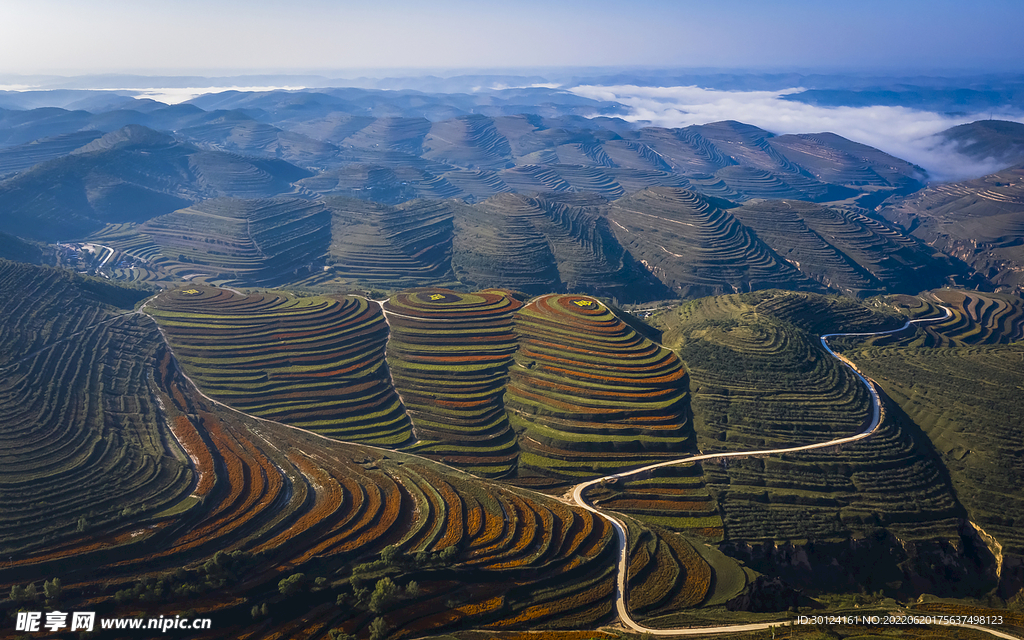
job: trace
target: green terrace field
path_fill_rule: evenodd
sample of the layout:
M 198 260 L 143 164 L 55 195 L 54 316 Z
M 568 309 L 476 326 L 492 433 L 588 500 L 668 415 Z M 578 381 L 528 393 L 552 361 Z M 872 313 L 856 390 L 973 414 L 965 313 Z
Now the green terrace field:
M 871 411 L 870 396 L 855 375 L 822 350 L 817 336 L 795 323 L 819 330 L 834 330 L 850 319 L 849 331 L 885 330 L 902 324 L 891 316 L 866 309 L 856 312 L 849 303 L 814 295 L 772 291 L 700 299 L 654 316 L 653 324 L 664 331 L 664 343 L 674 347 L 690 372 L 697 438 L 703 452 L 765 449 L 825 441 L 858 433 L 867 427 Z M 826 541 L 866 535 L 883 527 L 904 540 L 959 539 L 957 519 L 963 511 L 930 444 L 910 419 L 886 401 L 881 426 L 872 438 L 843 447 L 840 455 L 824 450 L 704 465 L 704 480 L 722 513 L 725 540 Z
M 157 297 L 146 309 L 157 320 L 187 372 L 207 394 L 241 411 L 308 429 L 340 439 L 392 446 L 403 444 L 411 438 L 410 422 L 389 380 L 383 353 L 388 334 L 387 326 L 378 306 L 362 298 L 297 298 L 282 294 L 254 294 L 246 297 L 223 289 L 198 288 L 170 290 Z
M 584 296 L 549 294 L 535 299 L 516 313 L 515 325 L 520 345 L 515 357 L 505 402 L 513 426 L 520 435 L 520 482 L 530 475 L 565 480 L 593 477 L 658 459 L 678 457 L 694 449 L 686 371 L 673 353 L 643 337 L 597 300 Z
M 939 316 L 938 301 L 953 311 L 953 317 L 944 322 L 918 326 L 916 332 L 904 332 L 890 340 L 844 340 L 844 354 L 876 380 L 928 437 L 950 475 L 957 496 L 972 522 L 1003 568 L 1003 592 L 1010 592 L 1024 562 L 1024 541 L 1019 514 L 1024 513 L 1024 501 L 1018 488 L 1024 479 L 1024 435 L 1018 425 L 1024 424 L 1024 349 L 1021 342 L 1023 302 L 1017 297 L 967 291 L 943 290 L 934 292 L 935 298 L 919 306 L 908 299 L 897 299 L 900 306 L 920 315 Z
M 845 338 L 836 343 L 842 346 L 853 345 L 932 347 L 1007 344 L 1024 339 L 1024 300 L 1017 296 L 951 289 L 943 289 L 930 292 L 925 297 L 891 296 L 882 300 L 894 310 L 915 318 L 942 317 L 948 308 L 951 313 L 950 317 L 938 322 L 916 325 L 911 329 L 887 336 L 877 336 L 865 339 Z
M 148 280 L 144 271 L 202 282 L 228 282 L 265 286 L 299 279 L 307 274 L 311 264 L 321 262 L 330 241 L 331 212 L 322 204 L 298 199 L 266 199 L 260 200 L 214 199 L 152 219 L 140 225 L 110 225 L 92 236 L 92 241 L 113 247 L 123 253 L 113 259 L 115 266 L 125 255 L 140 262 L 138 274 L 129 269 L 114 273 L 115 277 L 127 280 Z
M 62 578 L 61 607 L 91 607 L 110 615 L 125 615 L 138 607 L 195 608 L 214 618 L 217 632 L 231 636 L 319 637 L 334 629 L 361 636 L 381 627 L 394 639 L 463 629 L 589 629 L 613 619 L 617 556 L 612 525 L 593 513 L 534 492 L 502 486 L 408 454 L 340 442 L 232 411 L 199 394 L 182 373 L 190 373 L 214 396 L 261 385 L 261 381 L 224 386 L 243 371 L 263 371 L 271 389 L 264 399 L 298 403 L 302 397 L 273 382 L 303 372 L 302 391 L 314 393 L 318 373 L 344 392 L 342 371 L 382 372 L 384 318 L 360 299 L 299 298 L 272 294 L 243 296 L 210 287 L 167 291 L 149 301 L 144 310 L 159 319 L 159 328 L 141 312 L 117 316 L 114 301 L 137 292 L 49 269 L 1 263 L 5 310 L 28 325 L 37 324 L 25 314 L 60 299 L 89 324 L 52 325 L 44 350 L 24 353 L 40 343 L 6 341 L 0 399 L 5 462 L 0 484 L 6 506 L 0 521 L 5 547 L 18 555 L 0 569 L 0 587 L 9 592 L 43 576 Z M 450 329 L 446 354 L 468 344 L 482 354 L 508 360 L 515 336 L 510 319 L 520 303 L 503 291 L 462 294 L 435 289 L 400 295 L 388 302 L 390 321 L 403 320 L 391 359 L 409 362 L 428 354 L 416 336 L 433 318 Z M 639 614 L 656 615 L 702 604 L 713 592 L 712 567 L 696 549 L 674 534 L 630 520 L 630 608 Z M 453 369 L 447 378 L 473 392 L 483 379 L 473 374 L 463 381 Z M 255 410 L 244 394 L 226 398 L 242 410 Z M 500 380 L 485 397 L 500 408 Z M 333 416 L 349 416 L 340 401 L 332 406 Z M 272 616 L 249 615 L 263 606 Z M 317 362 L 323 352 L 331 353 L 330 363 Z M 295 347 L 305 345 L 301 362 Z
M 491 290 L 468 294 L 435 287 L 404 292 L 394 295 L 383 307 L 392 333 L 387 347 L 387 357 L 393 380 L 412 421 L 414 433 L 419 441 L 410 451 L 445 462 L 483 476 L 504 476 L 516 471 L 518 453 L 516 436 L 510 426 L 503 401 L 509 366 L 517 346 L 512 318 L 522 303 L 507 292 Z
M 131 314 L 131 306 L 148 293 L 119 288 L 102 281 L 72 275 L 65 271 L 0 261 L 0 314 L 6 319 L 0 327 L 0 462 L 0 551 L 19 555 L 62 539 L 124 526 L 137 514 L 153 514 L 182 500 L 191 490 L 195 477 L 181 448 L 160 425 L 161 408 L 148 373 L 162 346 L 155 325 L 143 316 Z
M 691 463 L 662 468 L 630 479 L 604 483 L 598 488 L 590 489 L 586 495 L 594 506 L 629 515 L 648 524 L 720 542 L 723 535 L 723 522 L 717 503 L 707 490 L 702 468 L 699 464 Z

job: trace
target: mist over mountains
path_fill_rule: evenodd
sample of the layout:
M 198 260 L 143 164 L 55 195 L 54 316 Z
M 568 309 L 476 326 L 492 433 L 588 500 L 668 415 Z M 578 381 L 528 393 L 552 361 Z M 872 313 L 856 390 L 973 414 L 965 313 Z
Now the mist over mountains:
M 0 108 L 18 110 L 51 107 L 94 112 L 157 111 L 166 104 L 191 103 L 205 110 L 246 109 L 247 102 L 266 104 L 268 95 L 277 94 L 276 103 L 297 109 L 294 94 L 316 94 L 315 101 L 348 113 L 380 117 L 416 115 L 434 121 L 472 114 L 495 116 L 528 113 L 547 116 L 615 117 L 636 126 L 682 127 L 730 119 L 758 126 L 776 134 L 828 131 L 879 149 L 925 168 L 933 181 L 975 178 L 1009 166 L 999 158 L 978 157 L 936 135 L 949 128 L 979 120 L 1024 121 L 1024 76 L 1012 74 L 891 75 L 757 72 L 590 69 L 495 72 L 446 73 L 384 77 L 370 69 L 363 76 L 339 78 L 326 75 L 165 76 L 105 75 L 73 77 L 47 76 L 9 76 L 0 79 L 0 88 L 18 88 L 0 92 Z

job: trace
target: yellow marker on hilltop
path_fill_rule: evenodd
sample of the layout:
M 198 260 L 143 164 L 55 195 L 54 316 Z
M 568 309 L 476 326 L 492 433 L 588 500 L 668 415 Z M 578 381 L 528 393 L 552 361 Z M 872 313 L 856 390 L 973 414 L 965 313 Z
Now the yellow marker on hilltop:
M 442 294 L 434 294 L 430 296 L 430 299 L 435 301 L 445 299 L 445 296 Z
M 573 303 L 580 307 L 590 307 L 594 306 L 594 302 L 587 300 L 574 300 Z

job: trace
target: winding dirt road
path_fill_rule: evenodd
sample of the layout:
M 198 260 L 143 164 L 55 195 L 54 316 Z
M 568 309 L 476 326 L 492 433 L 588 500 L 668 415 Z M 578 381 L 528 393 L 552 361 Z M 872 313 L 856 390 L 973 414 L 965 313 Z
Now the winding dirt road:
M 662 467 L 695 462 L 798 452 L 839 446 L 871 437 L 880 424 L 882 416 L 880 397 L 876 388 L 849 360 L 833 351 L 828 344 L 828 339 L 838 337 L 881 335 L 901 332 L 914 324 L 935 322 L 947 319 L 953 314 L 950 309 L 943 307 L 947 315 L 936 318 L 929 318 L 907 321 L 902 327 L 888 331 L 864 333 L 835 333 L 821 336 L 821 344 L 826 351 L 853 371 L 869 391 L 872 404 L 872 418 L 867 428 L 859 434 L 830 441 L 780 449 L 704 454 L 666 461 L 584 482 L 572 488 L 571 496 L 574 503 L 608 521 L 616 531 L 619 558 L 617 568 L 616 607 L 619 618 L 623 625 L 635 632 L 658 636 L 689 636 L 760 631 L 791 624 L 791 621 L 704 627 L 657 629 L 646 627 L 635 621 L 628 612 L 626 601 L 626 580 L 628 564 L 626 526 L 617 518 L 593 507 L 581 495 L 587 488 L 608 480 L 628 477 Z M 249 414 L 206 395 L 186 373 L 175 356 L 174 361 L 179 374 L 190 384 L 198 395 L 215 404 L 257 421 L 270 423 L 309 434 L 338 444 L 343 442 L 299 427 Z M 957 626 L 985 632 L 1005 640 L 1022 640 L 1009 634 L 975 625 L 962 624 Z M 413 317 L 384 311 L 383 304 L 387 300 L 378 300 L 367 300 L 380 306 L 386 323 L 388 314 L 403 317 Z M 162 328 L 156 325 L 173 357 L 173 350 Z M 390 450 L 366 444 L 348 443 L 385 452 Z M 147 314 L 145 308 L 153 298 L 146 300 L 136 313 Z M 458 472 L 466 473 L 435 461 L 430 461 Z
M 689 636 L 760 631 L 791 624 L 791 621 L 718 626 L 657 629 L 643 626 L 630 616 L 627 606 L 626 578 L 629 560 L 627 550 L 626 528 L 621 520 L 590 505 L 582 495 L 586 489 L 606 481 L 626 478 L 663 467 L 681 464 L 756 456 L 775 455 L 835 447 L 851 443 L 871 437 L 881 423 L 882 414 L 880 397 L 877 388 L 846 358 L 834 352 L 828 344 L 829 338 L 883 335 L 895 333 L 905 330 L 914 324 L 936 322 L 948 319 L 953 313 L 948 307 L 943 307 L 947 315 L 940 317 L 909 320 L 900 328 L 881 332 L 824 334 L 820 339 L 823 348 L 850 369 L 868 389 L 872 404 L 872 417 L 866 429 L 858 434 L 829 441 L 794 447 L 764 450 L 703 454 L 666 461 L 588 481 L 575 486 L 571 493 L 572 500 L 577 505 L 607 520 L 616 531 L 619 557 L 617 574 L 616 607 L 619 618 L 623 625 L 635 632 L 660 636 Z M 1000 638 L 1018 640 L 1015 636 L 976 625 L 961 624 L 953 625 L 985 632 Z

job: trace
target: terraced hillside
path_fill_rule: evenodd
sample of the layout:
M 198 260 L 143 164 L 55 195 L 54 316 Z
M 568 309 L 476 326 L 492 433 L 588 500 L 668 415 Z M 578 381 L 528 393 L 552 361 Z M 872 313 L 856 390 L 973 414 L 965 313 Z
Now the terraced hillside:
M 299 167 L 310 168 L 323 168 L 337 163 L 340 150 L 334 145 L 248 118 L 237 112 L 229 112 L 220 118 L 182 129 L 175 132 L 180 136 L 203 147 L 247 156 L 277 158 Z
M 454 204 L 442 202 L 417 200 L 396 207 L 337 198 L 328 200 L 332 213 L 332 240 L 328 253 L 329 268 L 321 277 L 347 282 L 354 281 L 405 287 L 452 280 L 451 267 Z
M 520 482 L 544 483 L 543 478 L 569 480 L 636 466 L 648 461 L 680 456 L 694 448 L 686 373 L 676 355 L 641 336 L 598 301 L 584 296 L 550 294 L 535 299 L 516 313 L 515 328 L 520 340 L 505 399 L 512 425 L 520 435 Z
M 626 249 L 654 275 L 681 298 L 735 291 L 743 291 L 775 287 L 802 290 L 819 291 L 823 288 L 780 257 L 719 203 L 687 190 L 654 188 L 609 204 L 605 214 L 615 235 Z
M 1013 293 L 1024 290 L 1024 245 L 1020 242 L 1024 233 L 1024 166 L 1017 166 L 976 180 L 936 185 L 902 199 L 887 202 L 877 214 L 933 247 L 964 262 L 994 283 Z
M 920 325 L 897 334 L 860 339 L 854 338 L 843 339 L 839 344 L 845 347 L 856 345 L 924 347 L 944 347 L 982 345 L 1009 344 L 1024 338 L 1024 301 L 1016 296 L 950 289 L 942 289 L 930 292 L 921 297 L 891 296 L 886 299 L 887 303 L 900 311 L 916 317 L 941 317 L 947 308 L 951 315 L 942 321 Z
M 206 201 L 150 220 L 140 225 L 112 225 L 93 235 L 93 240 L 143 260 L 151 269 L 196 281 L 217 281 L 253 286 L 277 284 L 295 280 L 309 272 L 311 266 L 321 264 L 331 239 L 331 212 L 321 203 L 289 198 L 251 200 L 220 198 Z
M 1005 120 L 981 120 L 950 128 L 936 135 L 942 141 L 953 144 L 957 152 L 978 161 L 1001 162 L 1008 167 L 1024 162 L 1024 124 Z
M 891 187 L 903 192 L 919 189 L 925 173 L 923 169 L 866 145 L 854 142 L 832 133 L 782 135 L 771 138 L 771 146 L 791 161 L 824 182 L 853 187 Z
M 888 291 L 914 293 L 943 284 L 952 276 L 966 282 L 970 277 L 968 270 L 957 266 L 946 256 L 871 219 L 854 212 L 803 202 L 782 200 L 747 204 L 729 211 L 778 254 L 809 277 L 832 289 L 853 297 L 865 297 Z
M 0 261 L 0 372 L 0 497 L 5 505 L 0 515 L 0 548 L 20 559 L 26 551 L 51 544 L 56 540 L 103 532 L 130 522 L 138 514 L 151 515 L 182 500 L 191 491 L 195 478 L 180 447 L 161 427 L 162 412 L 148 367 L 158 354 L 160 340 L 154 324 L 130 310 L 147 292 L 121 289 L 100 281 L 73 276 L 64 271 Z
M 949 473 L 958 499 L 963 504 L 972 527 L 995 556 L 1001 596 L 1010 598 L 1024 582 L 1024 538 L 1020 513 L 1024 513 L 1024 500 L 1019 489 L 1024 479 L 1024 437 L 1018 425 L 1024 424 L 1024 405 L 1020 391 L 1024 386 L 1024 352 L 1019 343 L 999 345 L 1010 337 L 1002 334 L 976 343 L 995 346 L 968 346 L 952 341 L 941 347 L 915 346 L 851 347 L 844 351 L 865 373 L 875 379 L 927 435 Z
M 82 131 L 44 138 L 11 147 L 0 149 L 0 176 L 7 177 L 43 162 L 61 157 L 93 141 L 102 136 L 104 132 L 94 131 Z
M 333 442 L 272 424 L 251 425 L 191 394 L 167 356 L 139 368 L 146 375 L 155 374 L 171 427 L 194 461 L 201 480 L 183 505 L 108 535 L 75 537 L 47 547 L 0 569 L 0 582 L 5 588 L 40 575 L 62 575 L 64 604 L 84 602 L 110 613 L 141 605 L 178 607 L 200 601 L 204 614 L 214 618 L 218 633 L 242 637 L 257 630 L 289 637 L 338 629 L 365 636 L 371 624 L 383 625 L 389 637 L 400 638 L 466 626 L 500 629 L 545 626 L 587 628 L 609 617 L 613 607 L 615 553 L 611 526 L 595 515 L 542 496 L 509 491 L 409 456 Z M 272 623 L 248 616 L 251 605 L 267 604 L 274 612 Z M 298 584 L 293 592 L 277 587 L 282 578 Z M 103 597 L 94 595 L 97 584 L 110 585 Z M 80 485 L 66 484 L 71 494 L 81 498 Z M 669 597 L 683 585 L 671 585 Z
M 503 397 L 513 355 L 517 347 L 512 318 L 522 303 L 506 292 L 495 290 L 466 294 L 436 287 L 398 293 L 382 306 L 392 332 L 387 348 L 388 363 L 395 386 L 409 414 L 418 443 L 410 450 L 482 476 L 506 476 L 517 468 L 518 446 L 506 414 Z
M 482 168 L 499 169 L 511 165 L 511 149 L 508 141 L 496 128 L 492 119 L 481 115 L 474 115 L 433 123 L 423 142 L 423 158 L 471 169 Z
M 691 374 L 696 435 L 702 450 L 728 451 L 762 449 L 824 441 L 863 431 L 871 417 L 870 396 L 856 376 L 823 351 L 817 336 L 779 317 L 811 317 L 811 327 L 820 330 L 843 323 L 842 317 L 825 321 L 819 316 L 837 308 L 847 320 L 858 315 L 815 296 L 800 293 L 789 303 L 783 291 L 704 298 L 655 316 L 652 322 L 664 331 L 665 344 L 675 347 Z M 915 425 L 896 406 L 885 404 L 881 426 L 872 438 L 844 448 L 840 457 L 819 450 L 788 456 L 736 460 L 722 465 L 704 464 L 704 478 L 722 513 L 725 541 L 791 541 L 838 542 L 886 529 L 872 544 L 851 553 L 894 548 L 895 537 L 915 546 L 919 559 L 942 553 L 935 540 L 960 540 L 958 519 L 963 513 L 937 457 Z M 787 578 L 808 585 L 830 579 L 833 585 L 869 583 L 893 572 L 908 584 L 938 584 L 944 579 L 927 566 L 908 559 L 906 550 L 892 552 L 902 560 L 879 562 L 872 577 L 855 563 L 837 574 L 821 548 L 802 550 L 810 557 L 802 575 L 787 568 L 781 551 L 733 548 L 762 570 L 782 571 Z M 890 315 L 864 313 L 850 330 L 884 330 L 894 324 Z M 953 570 L 964 578 L 979 570 L 962 556 Z
M 199 359 L 188 355 L 203 343 L 219 374 L 230 373 L 231 356 L 257 344 L 258 327 L 251 323 L 235 337 L 250 336 L 248 345 L 223 343 L 220 355 L 210 348 L 213 336 L 244 316 L 255 322 L 274 314 L 275 337 L 283 337 L 295 315 L 317 315 L 321 327 L 326 313 L 351 301 L 232 295 L 214 289 L 162 293 L 145 309 L 159 319 L 175 350 L 164 348 L 160 331 L 142 314 L 127 315 L 104 325 L 74 313 L 90 325 L 76 333 L 73 325 L 53 329 L 66 338 L 12 368 L 43 371 L 84 359 L 107 370 L 91 379 L 112 386 L 101 408 L 82 409 L 104 419 L 76 420 L 85 443 L 102 435 L 108 453 L 78 458 L 117 467 L 117 472 L 100 472 L 77 459 L 67 432 L 25 440 L 8 468 L 21 479 L 27 459 L 32 462 L 33 483 L 70 521 L 40 540 L 38 524 L 19 514 L 3 541 L 17 541 L 17 528 L 32 528 L 34 547 L 0 569 L 0 586 L 6 590 L 47 575 L 62 578 L 62 606 L 89 605 L 110 616 L 132 608 L 198 606 L 214 620 L 218 634 L 324 635 L 329 630 L 402 638 L 455 629 L 589 628 L 610 619 L 614 607 L 616 554 L 612 526 L 597 515 L 538 494 L 500 487 L 410 455 L 338 442 L 229 411 L 195 392 L 176 366 L 176 358 L 201 380 Z M 711 569 L 693 547 L 672 535 L 630 523 L 630 607 L 635 613 L 652 615 L 700 604 L 710 591 Z M 4 271 L 4 286 L 26 286 L 25 276 L 50 292 L 83 281 L 52 270 L 16 266 L 21 280 Z M 505 333 L 515 302 L 498 292 L 481 292 L 482 306 L 466 295 L 452 304 L 479 311 L 479 319 L 505 315 Z M 26 491 L 23 481 L 5 501 L 9 506 L 24 503 L 38 514 L 38 491 Z M 17 419 L 37 406 L 8 391 L 7 413 Z M 74 395 L 73 383 L 39 399 L 58 406 L 62 395 Z M 412 312 L 416 293 L 390 302 Z M 191 321 L 189 336 L 176 333 L 180 318 Z M 272 618 L 248 615 L 252 607 L 273 610 Z M 102 508 L 110 501 L 120 510 L 112 520 Z M 139 444 L 116 447 L 120 439 L 142 438 Z M 87 471 L 81 482 L 65 482 L 70 474 Z M 82 519 L 68 504 L 91 510 Z M 62 481 L 40 484 L 40 474 L 58 478 Z M 26 388 L 26 381 L 5 378 L 14 387 Z M 24 457 L 32 449 L 46 464 Z M 4 419 L 5 427 L 29 422 Z M 160 444 L 165 452 L 143 455 Z
M 564 194 L 532 198 L 512 194 L 493 197 L 485 202 L 457 210 L 453 266 L 460 281 L 471 286 L 507 286 L 531 293 L 551 291 L 577 291 L 629 301 L 637 301 L 668 297 L 672 294 L 637 263 L 616 240 L 607 223 L 600 215 L 604 200 L 595 196 Z
M 411 437 L 410 422 L 390 382 L 383 354 L 388 329 L 378 307 L 362 298 L 300 298 L 271 294 L 239 295 L 223 289 L 199 287 L 164 292 L 147 307 L 162 329 L 188 373 L 207 394 L 241 411 L 314 431 L 338 439 L 391 446 L 404 445 Z
M 291 182 L 307 176 L 308 172 L 280 160 L 250 159 L 222 152 L 206 151 L 141 126 L 133 125 L 105 135 L 67 155 L 36 166 L 0 184 L 0 208 L 6 212 L 0 220 L 1 230 L 28 238 L 49 240 L 77 238 L 99 229 L 106 223 L 138 222 L 179 209 L 201 199 L 218 196 L 261 197 L 292 191 Z
M 389 165 L 355 162 L 341 168 L 324 171 L 314 176 L 298 181 L 300 187 L 326 195 L 369 200 L 377 203 L 393 205 L 420 198 L 441 199 L 465 197 L 463 191 L 441 176 L 447 168 L 437 169 L 417 166 L 410 163 Z

